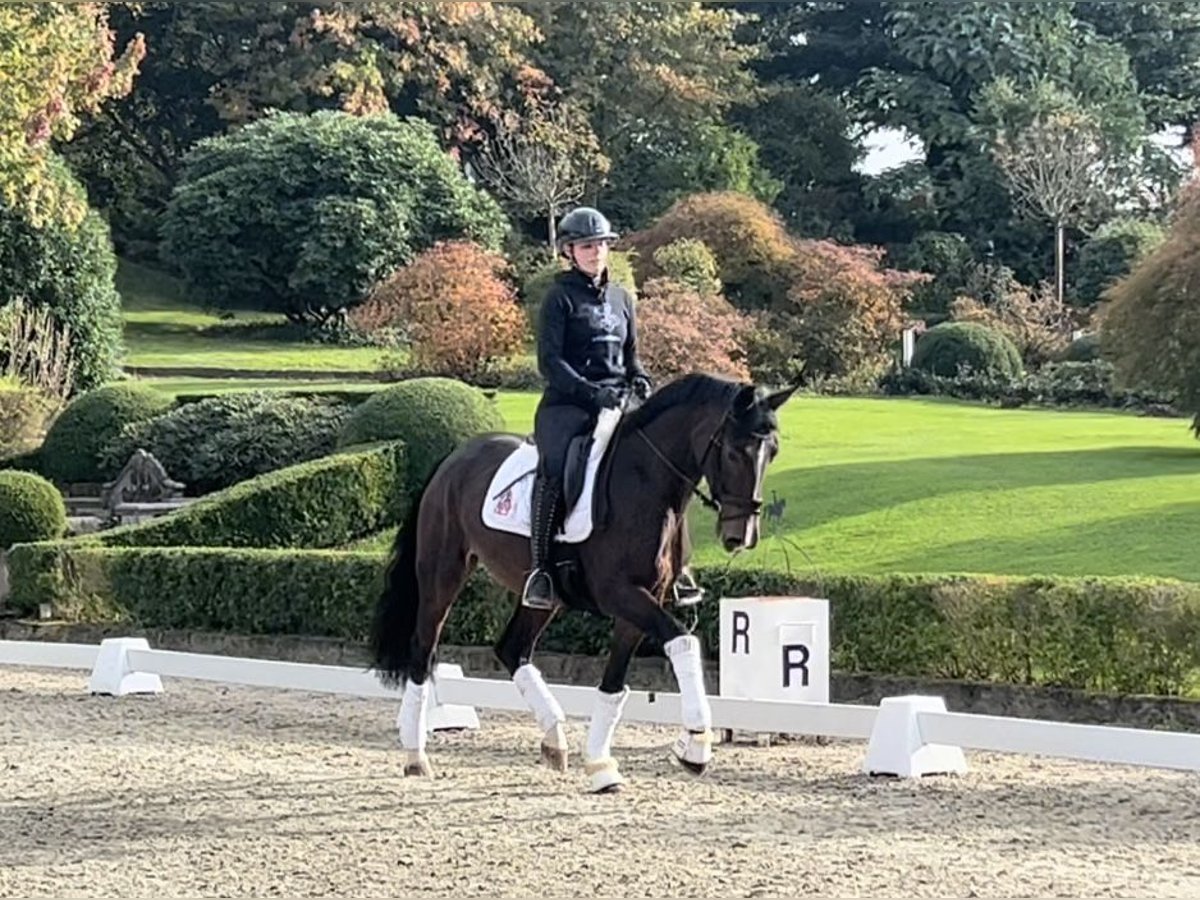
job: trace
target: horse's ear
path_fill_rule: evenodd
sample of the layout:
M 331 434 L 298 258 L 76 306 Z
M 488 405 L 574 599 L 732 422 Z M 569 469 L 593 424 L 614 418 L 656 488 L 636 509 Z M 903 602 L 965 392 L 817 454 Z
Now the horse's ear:
M 763 401 L 771 410 L 778 410 L 792 395 L 797 389 L 799 385 L 797 384 L 789 388 L 772 393 L 766 396 Z
M 758 399 L 757 388 L 752 384 L 745 384 L 739 391 L 734 403 L 734 409 L 738 411 L 744 411 L 748 410 L 754 406 Z

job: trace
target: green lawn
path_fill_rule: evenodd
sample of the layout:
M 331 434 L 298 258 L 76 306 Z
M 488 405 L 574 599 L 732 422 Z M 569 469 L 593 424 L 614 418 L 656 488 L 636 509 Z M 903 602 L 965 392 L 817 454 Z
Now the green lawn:
M 1153 575 L 1200 581 L 1200 447 L 1184 421 L 1113 413 L 999 409 L 935 399 L 862 399 L 794 397 L 782 411 L 781 454 L 768 473 L 766 492 L 787 499 L 783 520 L 755 549 L 732 559 L 714 543 L 715 516 L 695 502 L 690 510 L 698 562 L 769 568 L 795 572 L 965 572 L 1002 574 Z M 531 430 L 536 395 L 502 393 L 497 400 L 511 431 Z M 388 534 L 371 545 L 385 547 Z
M 341 347 L 229 334 L 227 330 L 213 333 L 212 328 L 237 323 L 248 325 L 282 325 L 286 321 L 282 316 L 259 313 L 238 313 L 224 320 L 214 311 L 207 311 L 185 299 L 182 285 L 169 275 L 123 260 L 118 270 L 117 287 L 121 295 L 125 318 L 126 366 L 164 368 L 203 368 L 296 371 L 375 371 L 382 353 L 378 348 Z

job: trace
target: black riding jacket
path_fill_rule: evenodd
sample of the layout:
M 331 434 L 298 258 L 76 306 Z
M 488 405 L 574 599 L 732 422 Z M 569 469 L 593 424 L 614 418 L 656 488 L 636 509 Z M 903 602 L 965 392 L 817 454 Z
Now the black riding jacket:
M 599 285 L 578 269 L 572 269 L 557 276 L 542 305 L 538 337 L 538 367 L 549 386 L 549 394 L 591 405 L 601 385 L 626 386 L 636 376 L 647 377 L 638 357 L 635 315 L 632 297 L 625 289 L 603 277 Z

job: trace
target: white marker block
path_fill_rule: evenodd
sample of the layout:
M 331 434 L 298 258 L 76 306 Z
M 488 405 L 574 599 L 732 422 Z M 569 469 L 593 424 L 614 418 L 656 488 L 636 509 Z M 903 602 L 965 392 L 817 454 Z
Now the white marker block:
M 863 769 L 868 775 L 888 775 L 909 778 L 935 774 L 963 774 L 968 770 L 962 749 L 956 746 L 925 743 L 921 737 L 918 715 L 923 712 L 946 712 L 944 699 L 940 697 L 910 695 L 898 697 L 884 698 L 881 702 L 870 739 Z
M 163 691 L 161 680 L 157 674 L 132 671 L 126 654 L 130 649 L 149 650 L 148 642 L 143 638 L 116 638 L 102 640 L 87 687 L 92 694 L 119 696 L 130 694 L 157 694 Z

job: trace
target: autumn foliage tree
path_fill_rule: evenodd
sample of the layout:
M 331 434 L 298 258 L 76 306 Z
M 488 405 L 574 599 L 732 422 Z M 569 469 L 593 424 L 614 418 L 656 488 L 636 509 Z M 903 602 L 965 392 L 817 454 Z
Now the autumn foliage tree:
M 472 380 L 495 362 L 515 354 L 524 343 L 526 321 L 512 283 L 509 263 L 501 256 L 469 241 L 449 241 L 437 243 L 376 287 L 368 299 L 350 314 L 350 322 L 361 331 L 372 332 L 387 328 L 401 331 L 411 348 L 411 365 L 424 373 Z
M 1101 314 L 1101 338 L 1106 357 L 1113 362 L 1118 378 L 1128 385 L 1156 389 L 1177 396 L 1178 407 L 1194 414 L 1193 432 L 1200 438 L 1200 299 L 1195 288 L 1200 278 L 1200 182 L 1194 180 L 1184 193 L 1167 238 L 1126 277 L 1109 289 Z
M 639 356 L 656 383 L 692 372 L 702 372 L 749 380 L 744 337 L 752 322 L 717 293 L 702 293 L 684 282 L 664 277 L 651 280 L 644 285 L 638 304 L 638 324 Z
M 665 273 L 655 255 L 659 249 L 682 239 L 700 240 L 710 249 L 718 264 L 723 290 L 730 301 L 743 310 L 764 308 L 787 290 L 794 245 L 779 215 L 767 205 L 747 195 L 730 191 L 693 194 L 676 202 L 649 227 L 629 236 L 629 242 L 637 252 L 636 264 L 639 281 L 660 277 Z
M 103 99 L 128 93 L 145 50 L 140 33 L 118 54 L 108 23 L 105 3 L 21 3 L 0 5 L 0 147 L 0 202 L 21 209 L 36 225 L 51 217 L 72 225 L 81 221 L 87 209 L 74 192 L 59 190 L 60 183 L 48 173 L 47 158 L 52 140 L 69 140 L 79 126 L 81 113 L 96 109 Z
M 845 376 L 884 362 L 890 344 L 898 338 L 903 324 L 903 305 L 909 290 L 927 276 L 883 268 L 884 250 L 875 247 L 842 245 L 826 240 L 796 240 L 789 288 L 785 298 L 772 304 L 770 320 L 779 333 L 786 336 L 811 373 L 832 376 Z
M 757 322 L 749 346 L 753 366 L 765 377 L 792 379 L 801 369 L 810 375 L 842 376 L 881 361 L 890 343 L 898 338 L 902 323 L 902 307 L 908 291 L 925 276 L 884 268 L 881 248 L 846 246 L 830 241 L 800 240 L 789 234 L 778 214 L 758 200 L 732 191 L 693 195 L 676 203 L 649 228 L 630 236 L 638 254 L 639 275 L 649 280 L 663 276 L 662 265 L 673 255 L 664 249 L 689 239 L 701 241 L 715 257 L 723 290 L 733 305 Z

